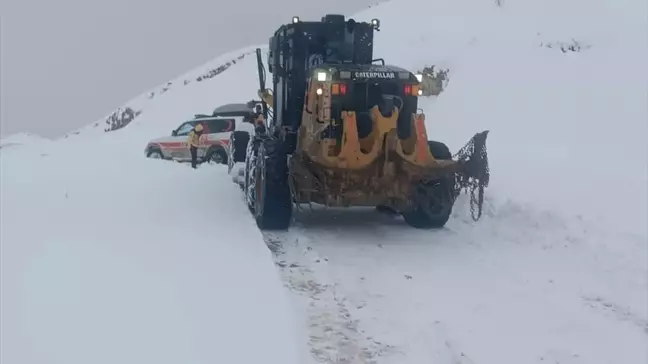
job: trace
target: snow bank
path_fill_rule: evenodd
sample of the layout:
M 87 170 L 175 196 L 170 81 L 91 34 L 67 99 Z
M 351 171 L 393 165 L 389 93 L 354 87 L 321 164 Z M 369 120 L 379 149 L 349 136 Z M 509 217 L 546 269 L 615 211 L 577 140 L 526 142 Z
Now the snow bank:
M 456 152 L 475 132 L 490 129 L 488 145 L 492 171 L 492 187 L 488 192 L 491 203 L 513 201 L 570 215 L 578 215 L 613 229 L 648 237 L 648 144 L 645 139 L 648 134 L 648 71 L 644 65 L 648 64 L 647 3 L 639 1 L 617 2 L 572 0 L 537 3 L 528 1 L 511 1 L 498 8 L 494 2 L 469 0 L 424 2 L 416 0 L 403 0 L 386 3 L 358 14 L 357 19 L 382 18 L 382 31 L 376 35 L 376 57 L 384 57 L 388 62 L 419 70 L 428 64 L 449 69 L 449 81 L 445 90 L 438 98 L 421 98 L 421 105 L 426 111 L 430 138 L 444 141 Z M 568 46 L 575 41 L 582 46 L 579 52 L 560 51 L 560 44 Z M 413 8 L 426 20 L 410 22 Z M 622 198 L 614 191 L 624 190 Z
M 2 156 L 1 206 L 3 346 L 2 361 L 8 363 L 41 362 L 91 363 L 265 362 L 298 363 L 288 307 L 267 249 L 240 197 L 238 189 L 228 178 L 223 168 L 205 167 L 195 171 L 183 165 L 134 158 L 131 162 L 97 153 L 79 161 L 78 151 L 71 150 L 68 155 L 24 158 Z
M 223 169 L 205 167 L 195 171 L 183 165 L 134 158 L 131 162 L 95 153 L 92 158 L 79 161 L 78 151 L 71 150 L 67 156 L 20 158 L 2 156 L 1 207 L 3 344 L 2 361 L 8 363 L 42 362 L 91 363 L 164 363 L 263 362 L 298 363 L 286 302 L 267 250 L 238 193 Z
M 467 54 L 480 62 L 461 62 L 445 93 L 435 102 L 427 103 L 430 127 L 435 138 L 449 141 L 455 151 L 473 130 L 491 129 L 488 144 L 492 172 L 491 199 L 512 200 L 541 209 L 557 211 L 571 216 L 578 215 L 610 229 L 646 236 L 647 213 L 648 157 L 645 138 L 648 134 L 645 86 L 636 73 L 624 71 L 637 69 L 638 64 L 627 64 L 626 58 L 610 59 L 603 54 L 566 55 L 546 49 L 532 49 L 525 52 L 502 51 L 497 55 L 490 54 L 486 46 Z M 601 69 L 618 69 L 613 78 L 602 76 Z M 624 190 L 624 198 L 614 191 Z M 497 91 L 493 93 L 491 85 L 496 85 Z
M 114 132 L 83 135 L 50 143 L 46 154 L 30 153 L 28 148 L 0 154 L 0 192 L 2 199 L 0 218 L 2 309 L 2 363 L 217 363 L 305 363 L 299 325 L 291 316 L 291 303 L 287 301 L 267 248 L 241 198 L 240 189 L 228 178 L 225 166 L 204 165 L 196 171 L 183 164 L 146 159 L 143 152 L 147 142 L 197 112 L 208 111 L 220 104 L 253 97 L 253 86 L 241 91 L 222 87 L 239 78 L 225 78 L 220 88 L 213 82 L 196 83 L 162 95 L 128 128 Z

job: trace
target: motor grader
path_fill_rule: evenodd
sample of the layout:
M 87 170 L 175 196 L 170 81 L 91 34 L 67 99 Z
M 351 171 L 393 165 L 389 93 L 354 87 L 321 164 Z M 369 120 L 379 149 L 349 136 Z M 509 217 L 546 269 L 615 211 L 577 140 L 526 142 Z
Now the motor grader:
M 327 15 L 318 22 L 304 22 L 295 17 L 292 22 L 281 26 L 270 39 L 266 66 L 272 77 L 272 88 L 265 88 L 266 74 L 261 49 L 257 49 L 259 81 L 259 94 L 263 102 L 263 114 L 248 145 L 246 154 L 244 180 L 245 199 L 261 230 L 287 229 L 291 223 L 294 206 L 313 203 L 329 206 L 370 206 L 402 215 L 406 223 L 417 228 L 440 228 L 448 221 L 456 198 L 462 189 L 470 190 L 473 219 L 478 219 L 481 214 L 484 187 L 488 184 L 489 173 L 485 142 L 488 131 L 477 133 L 454 158 L 445 143 L 428 140 L 424 114 L 418 110 L 418 98 L 421 94 L 420 79 L 414 73 L 399 67 L 386 65 L 383 59 L 373 59 L 373 37 L 380 25 L 379 21 L 357 22 L 340 15 Z

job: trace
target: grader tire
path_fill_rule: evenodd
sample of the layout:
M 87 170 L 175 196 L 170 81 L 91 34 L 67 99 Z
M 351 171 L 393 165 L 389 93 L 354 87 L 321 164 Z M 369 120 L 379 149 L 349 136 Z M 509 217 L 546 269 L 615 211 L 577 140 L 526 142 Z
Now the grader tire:
M 256 181 L 255 188 L 254 214 L 257 225 L 261 230 L 285 230 L 289 227 L 292 216 L 292 199 L 288 182 L 287 154 L 285 153 L 284 146 L 281 142 L 275 139 L 266 139 L 260 144 L 258 152 L 258 156 L 256 160 L 255 181 Z
M 454 177 L 447 177 L 445 178 L 420 184 L 417 188 L 417 206 L 412 210 L 407 212 L 403 212 L 403 217 L 406 223 L 413 227 L 421 229 L 436 229 L 444 227 L 451 215 L 455 197 L 453 192 L 454 184 Z M 452 155 L 448 147 L 444 143 L 435 141 L 429 141 L 428 144 L 433 157 L 438 160 L 452 160 Z

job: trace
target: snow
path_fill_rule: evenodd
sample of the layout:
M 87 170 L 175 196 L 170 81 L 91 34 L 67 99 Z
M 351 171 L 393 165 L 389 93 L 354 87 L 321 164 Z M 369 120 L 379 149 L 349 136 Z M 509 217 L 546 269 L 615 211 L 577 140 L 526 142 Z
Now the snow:
M 229 174 L 233 182 L 237 184 L 243 185 L 244 181 L 245 163 L 243 162 L 236 162 L 232 167 L 231 172 L 230 170 Z
M 477 131 L 491 128 L 488 143 L 493 168 L 491 196 L 500 193 L 508 198 L 567 213 L 588 215 L 639 234 L 645 234 L 648 219 L 646 182 L 648 178 L 646 137 L 648 130 L 647 87 L 648 73 L 643 65 L 648 62 L 648 34 L 626 10 L 609 8 L 613 3 L 572 1 L 543 3 L 541 9 L 533 2 L 507 4 L 501 9 L 486 2 L 463 0 L 447 8 L 439 8 L 440 4 L 427 3 L 433 24 L 414 23 L 404 35 L 393 29 L 410 15 L 395 8 L 409 3 L 426 13 L 425 7 L 413 0 L 388 4 L 380 6 L 384 13 L 362 14 L 366 18 L 388 14 L 390 21 L 383 21 L 383 31 L 377 39 L 378 56 L 415 69 L 431 63 L 450 69 L 448 90 L 436 100 L 423 101 L 421 106 L 426 110 L 430 137 L 445 141 L 455 151 Z M 612 193 L 599 193 L 619 181 L 619 176 L 603 166 L 617 165 L 616 170 L 632 168 L 632 178 L 624 178 L 622 184 L 640 203 L 631 204 Z M 578 53 L 564 54 L 558 50 L 539 47 L 542 42 L 569 41 L 572 37 L 593 47 Z M 538 185 L 535 180 L 559 178 L 549 188 L 527 193 Z M 466 17 L 461 21 L 470 24 L 449 36 L 447 29 L 455 29 L 456 16 Z M 648 13 L 646 2 L 636 2 L 636 10 L 645 9 L 639 17 Z M 387 35 L 390 30 L 398 36 L 399 43 Z M 389 57 L 394 45 L 400 57 Z M 476 11 L 465 12 L 466 6 Z
M 2 138 L 0 138 L 0 149 L 5 148 L 27 145 L 33 146 L 39 144 L 45 144 L 52 141 L 48 139 L 32 133 L 15 133 Z
M 198 81 L 197 79 L 209 74 L 214 70 L 229 64 L 235 68 L 237 62 L 255 60 L 255 49 L 264 45 L 258 45 L 247 47 L 223 54 L 208 62 L 165 83 L 145 92 L 138 96 L 128 101 L 125 105 L 135 110 L 148 112 L 164 102 L 159 99 L 163 100 L 183 92 L 185 87 L 193 94 L 202 95 L 202 100 L 209 96 L 208 94 L 195 92 L 198 88 L 202 90 L 213 88 L 206 80 Z M 199 113 L 211 114 L 216 107 L 225 103 L 212 99 L 210 104 L 202 103 L 200 108 L 194 109 L 187 107 L 180 110 L 191 110 L 182 115 L 181 119 L 168 118 L 161 120 L 168 120 L 176 125 L 180 121 Z M 89 136 L 102 135 L 106 126 L 104 117 L 89 125 L 66 135 L 65 138 L 72 137 L 79 135 Z M 245 102 L 256 96 L 256 91 L 243 88 L 251 94 L 248 99 L 243 99 Z M 228 69 L 208 79 L 218 79 L 220 75 L 231 74 Z M 231 98 L 237 102 L 241 102 L 241 99 Z M 139 116 L 136 121 L 140 120 Z
M 210 363 L 219 362 L 242 363 L 269 362 L 301 364 L 305 362 L 299 324 L 291 315 L 292 305 L 283 289 L 269 253 L 247 209 L 241 201 L 240 190 L 227 176 L 226 167 L 205 165 L 194 171 L 185 164 L 145 159 L 143 152 L 147 140 L 196 111 L 252 96 L 220 91 L 217 83 L 199 83 L 163 95 L 159 104 L 150 104 L 140 122 L 120 131 L 102 134 L 92 134 L 51 142 L 44 153 L 34 153 L 25 145 L 21 149 L 9 148 L 0 155 L 2 201 L 0 215 L 2 310 L 2 363 Z
M 616 239 L 597 230 L 585 231 L 583 226 L 569 225 L 548 213 L 537 213 L 512 205 L 474 227 L 458 212 L 445 230 L 424 234 L 403 226 L 402 221 L 388 218 L 366 210 L 351 212 L 332 209 L 299 216 L 295 229 L 285 234 L 274 234 L 266 239 L 285 242 L 278 259 L 284 267 L 286 279 L 294 286 L 326 287 L 308 290 L 296 289 L 310 310 L 309 320 L 317 325 L 323 315 L 342 317 L 333 325 L 340 348 L 351 346 L 342 338 L 349 337 L 361 348 L 341 353 L 350 357 L 359 356 L 356 362 L 368 362 L 377 355 L 379 363 L 419 363 L 427 361 L 445 363 L 537 363 L 548 362 L 571 363 L 644 363 L 646 356 L 645 279 L 644 256 L 631 257 L 609 249 L 608 242 Z M 645 241 L 624 239 L 624 249 L 641 253 Z M 325 347 L 329 340 L 312 339 L 311 344 L 317 349 Z M 470 358 L 465 361 L 452 361 L 450 357 L 462 354 Z M 321 335 L 329 330 L 316 330 Z M 349 332 L 349 324 L 357 327 Z
M 288 233 L 259 233 L 237 187 L 239 163 L 228 176 L 226 166 L 202 165 L 197 171 L 176 163 L 144 159 L 143 150 L 149 139 L 164 135 L 192 114 L 211 112 L 216 106 L 256 98 L 256 66 L 252 47 L 235 51 L 177 78 L 170 89 L 150 100 L 146 93 L 128 103 L 144 111 L 128 127 L 109 133 L 90 132 L 92 125 L 73 138 L 47 142 L 20 139 L 21 147 L 1 148 L 2 363 L 173 362 L 234 362 L 388 364 L 487 364 L 492 363 L 639 364 L 648 362 L 648 147 L 648 69 L 647 3 L 636 0 L 504 1 L 499 8 L 494 1 L 393 0 L 357 14 L 358 21 L 380 17 L 383 31 L 376 33 L 376 56 L 414 71 L 433 64 L 450 70 L 447 88 L 437 97 L 421 98 L 430 138 L 443 141 L 455 152 L 477 131 L 490 130 L 488 144 L 491 172 L 484 217 L 476 223 L 470 219 L 467 196 L 460 197 L 448 226 L 435 232 L 411 229 L 399 218 L 384 216 L 370 209 L 322 209 L 299 211 Z M 243 53 L 251 54 L 208 81 L 182 84 Z M 563 52 L 558 47 L 575 41 L 584 47 L 578 52 Z

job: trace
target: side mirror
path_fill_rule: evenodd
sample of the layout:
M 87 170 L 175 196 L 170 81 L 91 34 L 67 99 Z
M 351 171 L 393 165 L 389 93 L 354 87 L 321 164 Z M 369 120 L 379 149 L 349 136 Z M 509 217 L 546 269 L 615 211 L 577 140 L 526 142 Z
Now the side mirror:
M 177 130 L 173 130 L 171 134 L 173 136 L 177 136 Z

